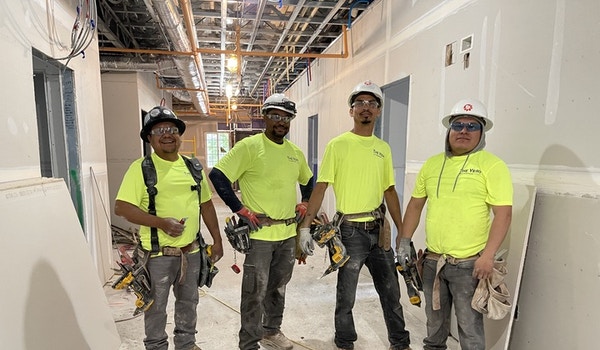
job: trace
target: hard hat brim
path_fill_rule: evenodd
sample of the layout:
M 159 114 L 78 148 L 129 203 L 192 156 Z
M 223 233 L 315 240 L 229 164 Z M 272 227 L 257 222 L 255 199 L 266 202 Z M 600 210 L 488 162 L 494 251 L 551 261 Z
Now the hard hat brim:
M 292 113 L 288 110 L 283 107 L 271 105 L 270 105 L 265 108 L 263 108 L 261 112 L 263 115 L 267 113 L 266 112 L 272 109 L 277 109 L 283 111 L 292 115 L 295 116 L 295 113 Z

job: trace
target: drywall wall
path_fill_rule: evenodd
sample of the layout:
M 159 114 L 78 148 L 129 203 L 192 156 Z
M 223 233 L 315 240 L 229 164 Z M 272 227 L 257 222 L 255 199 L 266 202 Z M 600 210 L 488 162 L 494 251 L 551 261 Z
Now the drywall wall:
M 598 294 L 600 290 L 600 261 L 598 252 L 600 248 L 600 200 L 592 198 L 539 194 L 537 198 L 518 306 L 517 318 L 514 324 L 510 349 L 597 349 L 598 319 L 600 312 L 600 299 Z
M 105 295 L 66 186 L 63 180 L 41 178 L 0 184 L 0 211 L 2 215 L 2 233 L 0 237 L 0 245 L 4 248 L 0 258 L 0 263 L 3 267 L 3 276 L 6 286 L 0 299 L 1 318 L 0 323 L 0 343 L 3 349 L 85 349 L 111 350 L 119 348 L 120 340 Z
M 33 49 L 37 50 L 73 71 L 73 86 L 75 96 L 64 105 L 75 119 L 76 129 L 71 131 L 78 139 L 78 161 L 81 166 L 80 173 L 75 175 L 81 187 L 72 191 L 81 191 L 84 232 L 100 278 L 105 280 L 112 274 L 108 264 L 110 252 L 110 226 L 103 205 L 108 196 L 105 144 L 100 87 L 100 73 L 97 46 L 94 41 L 84 52 L 69 60 L 65 59 L 71 51 L 71 36 L 77 14 L 77 4 L 71 0 L 50 1 L 0 1 L 0 44 L 4 49 L 0 59 L 0 74 L 3 83 L 0 87 L 0 109 L 5 112 L 0 113 L 0 182 L 18 181 L 22 179 L 37 178 L 41 176 L 36 105 L 33 80 Z M 63 139 L 51 139 L 54 144 L 65 143 Z M 58 100 L 62 96 L 51 96 Z
M 513 200 L 513 214 L 510 229 L 499 251 L 507 250 L 503 257 L 506 261 L 507 274 L 504 278 L 510 294 L 512 307 L 510 313 L 504 318 L 500 320 L 492 320 L 485 317 L 484 319 L 486 340 L 486 349 L 491 350 L 504 350 L 508 349 L 514 323 L 514 318 L 519 300 L 518 299 L 523 271 L 523 268 L 526 258 L 530 233 L 531 224 L 534 214 L 534 207 L 536 199 L 536 187 L 517 184 L 513 184 L 514 193 Z
M 408 1 L 376 0 L 350 28 L 349 57 L 345 59 L 313 61 L 310 85 L 304 75 L 285 93 L 298 104 L 298 116 L 319 115 L 319 159 L 328 140 L 353 127 L 348 115 L 347 96 L 358 82 L 369 79 L 382 86 L 410 77 L 407 124 L 405 202 L 412 187 L 409 179 L 415 176 L 427 158 L 444 150 L 445 131 L 440 121 L 458 99 L 465 97 L 479 98 L 488 106 L 489 117 L 496 123 L 486 137 L 486 149 L 500 156 L 508 164 L 515 183 L 535 187 L 540 196 L 557 196 L 556 203 L 543 197 L 537 202 L 531 236 L 539 235 L 545 241 L 526 257 L 526 271 L 549 272 L 530 278 L 525 274 L 521 295 L 530 295 L 527 301 L 519 300 L 511 349 L 594 348 L 595 334 L 590 330 L 595 324 L 586 318 L 596 314 L 598 301 L 588 297 L 588 291 L 598 291 L 597 227 L 599 226 L 597 201 L 600 197 L 600 158 L 594 142 L 600 122 L 596 116 L 600 107 L 600 70 L 594 68 L 600 60 L 599 2 L 595 0 L 568 1 L 564 0 L 450 0 Z M 290 138 L 306 151 L 308 123 L 300 117 L 292 122 Z M 557 253 L 567 266 L 563 269 L 578 276 L 577 289 L 550 270 L 548 265 L 557 265 Z M 332 190 L 328 191 L 323 206 L 327 212 L 335 212 Z M 447 44 L 455 45 L 453 64 L 445 66 Z M 472 46 L 464 52 L 458 44 L 462 39 L 472 35 Z M 326 53 L 342 52 L 342 42 L 338 39 Z M 558 251 L 560 242 L 572 248 Z M 521 313 L 524 304 L 528 304 L 527 316 Z M 585 256 L 574 246 L 584 246 Z M 558 310 L 573 318 L 563 317 Z

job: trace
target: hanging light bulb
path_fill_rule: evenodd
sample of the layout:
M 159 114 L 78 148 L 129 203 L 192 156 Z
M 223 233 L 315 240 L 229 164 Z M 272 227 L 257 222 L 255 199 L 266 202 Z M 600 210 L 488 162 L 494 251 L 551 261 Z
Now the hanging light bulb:
M 238 60 L 236 55 L 233 55 L 229 57 L 227 61 L 227 68 L 230 72 L 234 73 L 237 72 L 238 68 Z

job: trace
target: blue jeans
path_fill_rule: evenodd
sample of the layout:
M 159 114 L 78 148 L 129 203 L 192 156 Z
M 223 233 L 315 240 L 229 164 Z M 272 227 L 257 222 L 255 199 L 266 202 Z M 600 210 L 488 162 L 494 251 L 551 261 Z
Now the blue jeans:
M 462 350 L 485 350 L 485 340 L 482 314 L 471 308 L 471 301 L 479 279 L 472 277 L 475 260 L 459 262 L 454 265 L 447 262 L 439 272 L 440 284 L 440 310 L 433 310 L 432 301 L 433 285 L 436 273 L 437 260 L 425 259 L 423 267 L 423 286 L 426 303 L 427 329 L 427 336 L 424 340 L 424 350 L 447 349 L 446 342 L 450 332 L 451 309 L 453 302 L 458 324 L 459 340 Z
M 388 339 L 391 345 L 391 349 L 403 349 L 410 344 L 409 332 L 405 328 L 405 324 L 402 307 L 400 303 L 400 293 L 397 269 L 396 271 L 393 249 L 386 251 L 378 246 L 379 227 L 369 230 L 349 226 L 342 223 L 340 229 L 342 241 L 350 258 L 338 271 L 336 291 L 335 326 L 335 343 L 338 347 L 352 349 L 357 337 L 353 317 L 352 310 L 355 303 L 357 286 L 361 268 L 366 265 L 372 277 L 374 285 L 379 297 L 388 334 Z
M 240 315 L 241 313 L 241 328 L 239 332 L 239 348 L 243 350 L 252 350 L 259 349 L 258 341 L 266 334 L 272 334 L 278 331 L 282 323 L 285 300 L 286 285 L 291 280 L 295 259 L 296 238 L 292 237 L 283 241 L 270 241 L 252 240 L 252 248 L 246 255 L 243 268 Z
M 198 283 L 200 267 L 200 253 L 185 254 L 181 257 L 173 256 L 162 256 L 150 258 L 147 264 L 151 282 L 151 293 L 155 303 L 144 313 L 145 338 L 144 343 L 147 350 L 168 350 L 168 337 L 165 329 L 167 318 L 167 313 L 166 309 L 171 286 L 175 297 L 174 312 L 175 327 L 174 332 L 175 349 L 180 350 L 190 349 L 195 343 L 197 315 L 197 306 L 199 298 L 198 289 Z M 179 284 L 182 257 L 188 260 L 184 284 Z

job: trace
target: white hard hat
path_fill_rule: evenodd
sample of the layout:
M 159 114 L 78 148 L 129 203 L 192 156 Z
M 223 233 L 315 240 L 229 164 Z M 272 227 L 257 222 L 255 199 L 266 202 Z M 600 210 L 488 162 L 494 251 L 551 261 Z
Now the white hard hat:
M 348 103 L 349 107 L 352 107 L 352 104 L 356 96 L 363 93 L 369 93 L 376 97 L 381 108 L 383 105 L 383 95 L 381 89 L 377 85 L 373 83 L 369 80 L 357 84 L 348 98 Z
M 266 114 L 266 111 L 270 109 L 278 109 L 286 112 L 291 114 L 295 116 L 297 111 L 296 110 L 296 106 L 294 102 L 290 100 L 284 95 L 280 93 L 276 93 L 268 97 L 263 104 L 261 111 L 262 115 Z
M 487 109 L 483 103 L 478 100 L 474 99 L 462 99 L 456 103 L 449 114 L 442 119 L 442 123 L 447 129 L 450 125 L 450 123 L 453 118 L 459 116 L 472 116 L 477 118 L 481 120 L 483 124 L 484 131 L 487 131 L 491 129 L 493 125 L 493 123 L 488 117 Z

